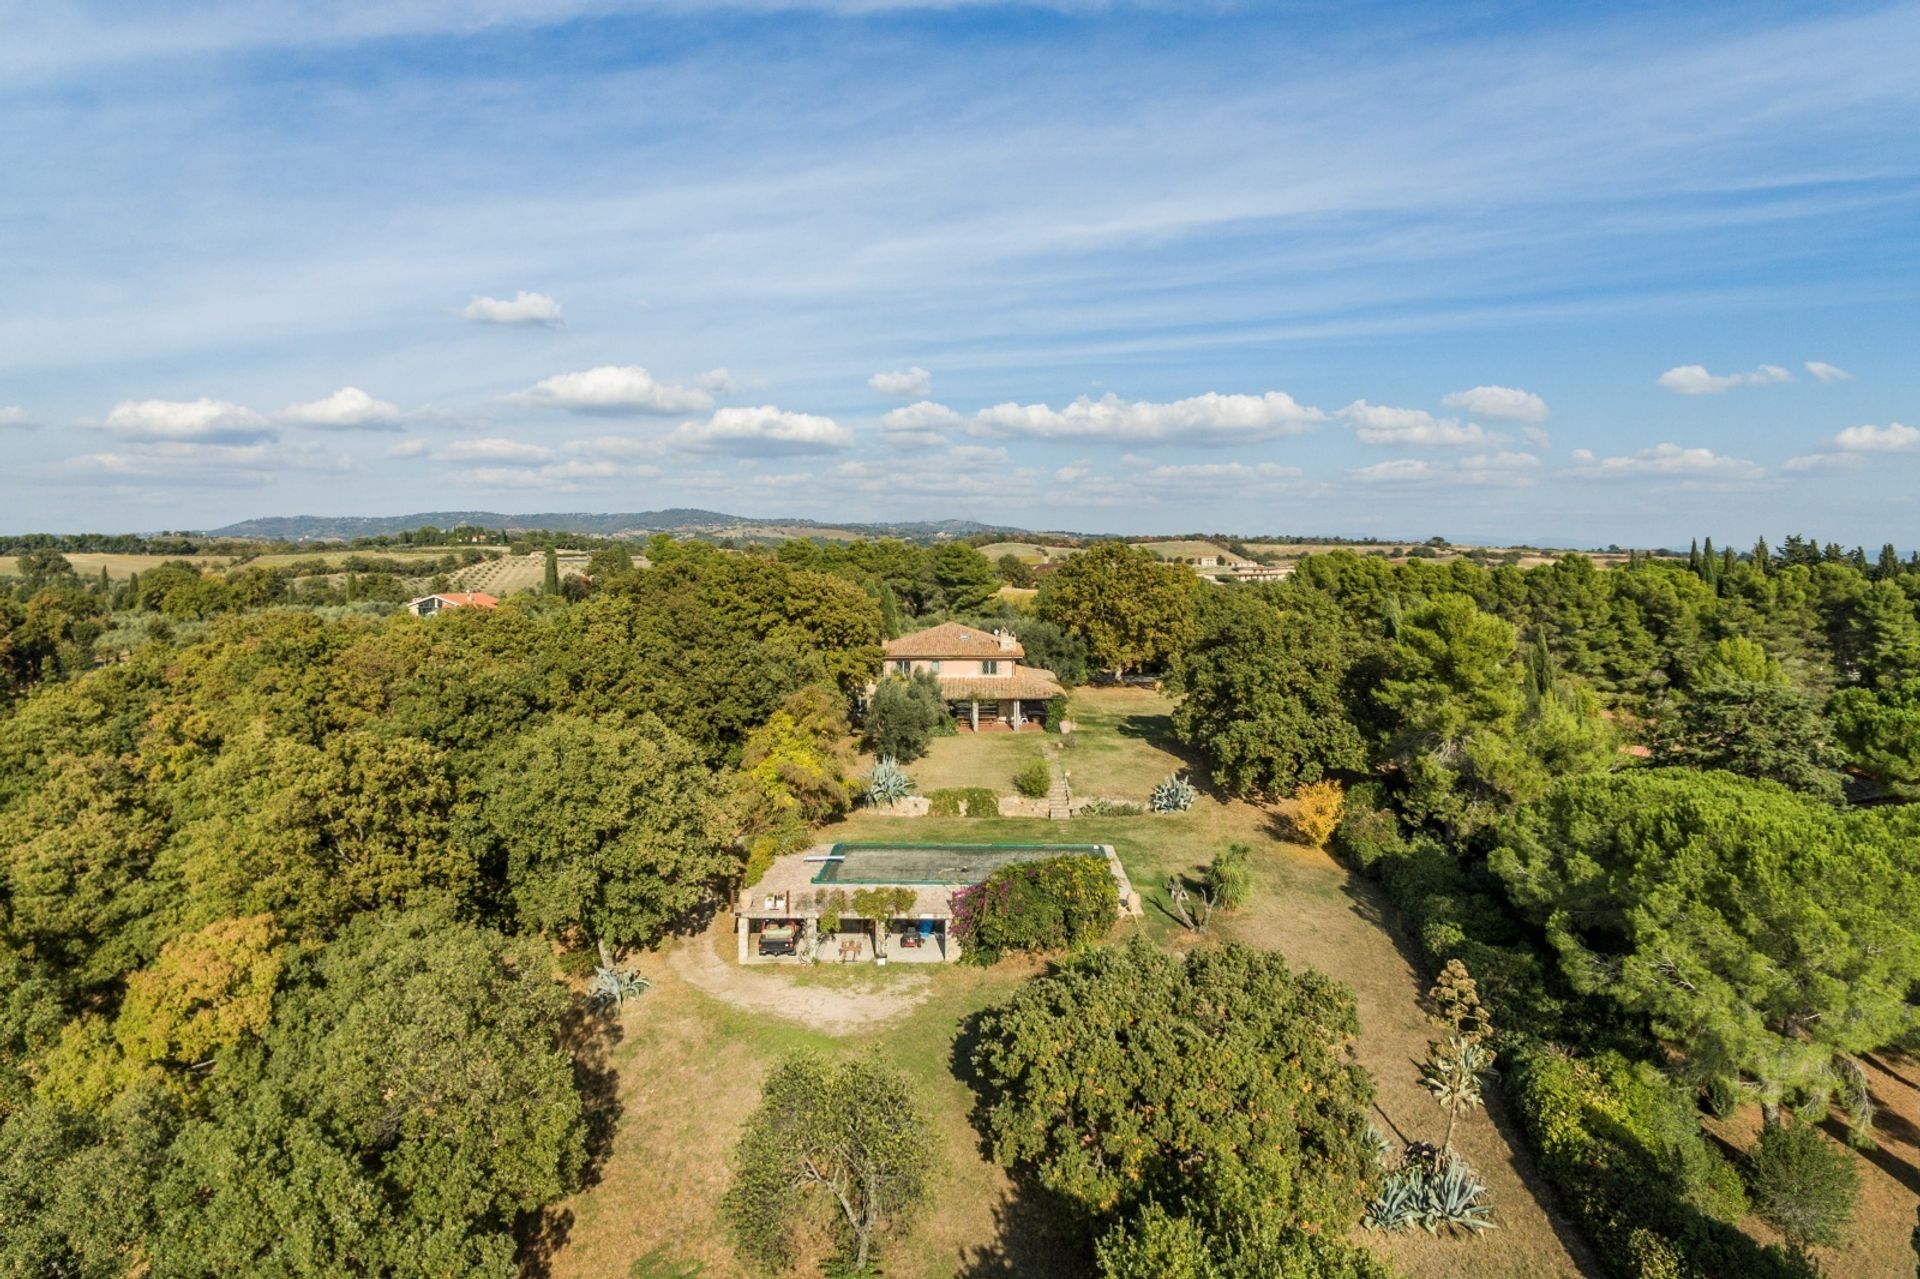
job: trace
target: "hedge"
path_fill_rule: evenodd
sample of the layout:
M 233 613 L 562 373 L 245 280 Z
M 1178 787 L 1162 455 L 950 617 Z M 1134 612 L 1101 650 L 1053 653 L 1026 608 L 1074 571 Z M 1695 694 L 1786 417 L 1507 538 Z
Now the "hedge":
M 936 789 L 926 794 L 929 804 L 929 816 L 995 817 L 999 815 L 998 796 L 990 789 L 982 787 Z

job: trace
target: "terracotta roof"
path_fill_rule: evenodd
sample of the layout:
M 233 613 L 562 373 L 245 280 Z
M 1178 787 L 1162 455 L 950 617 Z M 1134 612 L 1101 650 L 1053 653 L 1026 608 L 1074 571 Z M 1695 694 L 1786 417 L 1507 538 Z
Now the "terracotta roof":
M 883 650 L 887 658 L 919 658 L 923 659 L 1021 657 L 1025 650 L 1010 635 L 1006 646 L 992 633 L 953 622 L 948 622 L 886 642 Z
M 496 608 L 499 599 L 489 594 L 476 592 L 465 593 L 453 592 L 445 592 L 424 597 L 411 601 L 411 605 L 418 605 L 428 599 L 438 599 L 453 607 L 468 606 L 489 609 Z
M 1022 666 L 1009 675 L 991 676 L 937 676 L 943 698 L 950 700 L 971 700 L 977 698 L 984 701 L 1013 698 L 1036 700 L 1065 695 L 1064 691 L 1050 671 Z

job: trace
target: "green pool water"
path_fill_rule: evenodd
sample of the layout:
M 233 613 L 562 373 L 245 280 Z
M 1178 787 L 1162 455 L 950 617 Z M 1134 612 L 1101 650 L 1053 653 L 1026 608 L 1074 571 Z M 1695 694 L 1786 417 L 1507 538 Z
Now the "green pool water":
M 837 843 L 830 851 L 840 859 L 823 862 L 810 881 L 816 884 L 866 885 L 877 884 L 978 884 L 1000 868 L 1010 864 L 1072 854 L 1104 856 L 1102 846 L 1082 844 L 965 844 Z

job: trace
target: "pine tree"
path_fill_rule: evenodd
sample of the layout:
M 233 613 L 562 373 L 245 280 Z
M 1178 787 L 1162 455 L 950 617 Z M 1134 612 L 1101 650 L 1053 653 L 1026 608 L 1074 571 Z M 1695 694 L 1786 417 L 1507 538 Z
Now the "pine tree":
M 1898 576 L 1901 571 L 1901 564 L 1895 546 L 1890 542 L 1883 545 L 1880 551 L 1874 576 L 1878 580 L 1887 580 Z

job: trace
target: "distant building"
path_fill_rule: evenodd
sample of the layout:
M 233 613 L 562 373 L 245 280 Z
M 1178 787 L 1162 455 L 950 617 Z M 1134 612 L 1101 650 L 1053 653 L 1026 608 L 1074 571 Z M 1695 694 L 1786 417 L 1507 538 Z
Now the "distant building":
M 1016 730 L 1042 722 L 1045 702 L 1065 693 L 1050 670 L 1021 665 L 1024 649 L 1012 634 L 998 629 L 992 633 L 950 621 L 888 642 L 884 645 L 884 674 L 906 676 L 923 669 L 936 676 L 950 710 L 974 730 L 1002 726 Z
M 1206 554 L 1194 558 L 1193 563 L 1195 567 L 1206 568 L 1220 567 L 1221 557 L 1216 554 Z
M 428 595 L 411 601 L 406 605 L 408 610 L 418 616 L 427 617 L 447 609 L 470 607 L 490 610 L 497 607 L 498 601 L 494 596 L 477 592 L 461 593 L 455 592 Z
M 1289 577 L 1293 572 L 1293 566 L 1269 566 L 1249 563 L 1235 565 L 1232 570 L 1232 580 L 1257 582 L 1264 581 L 1277 581 Z

